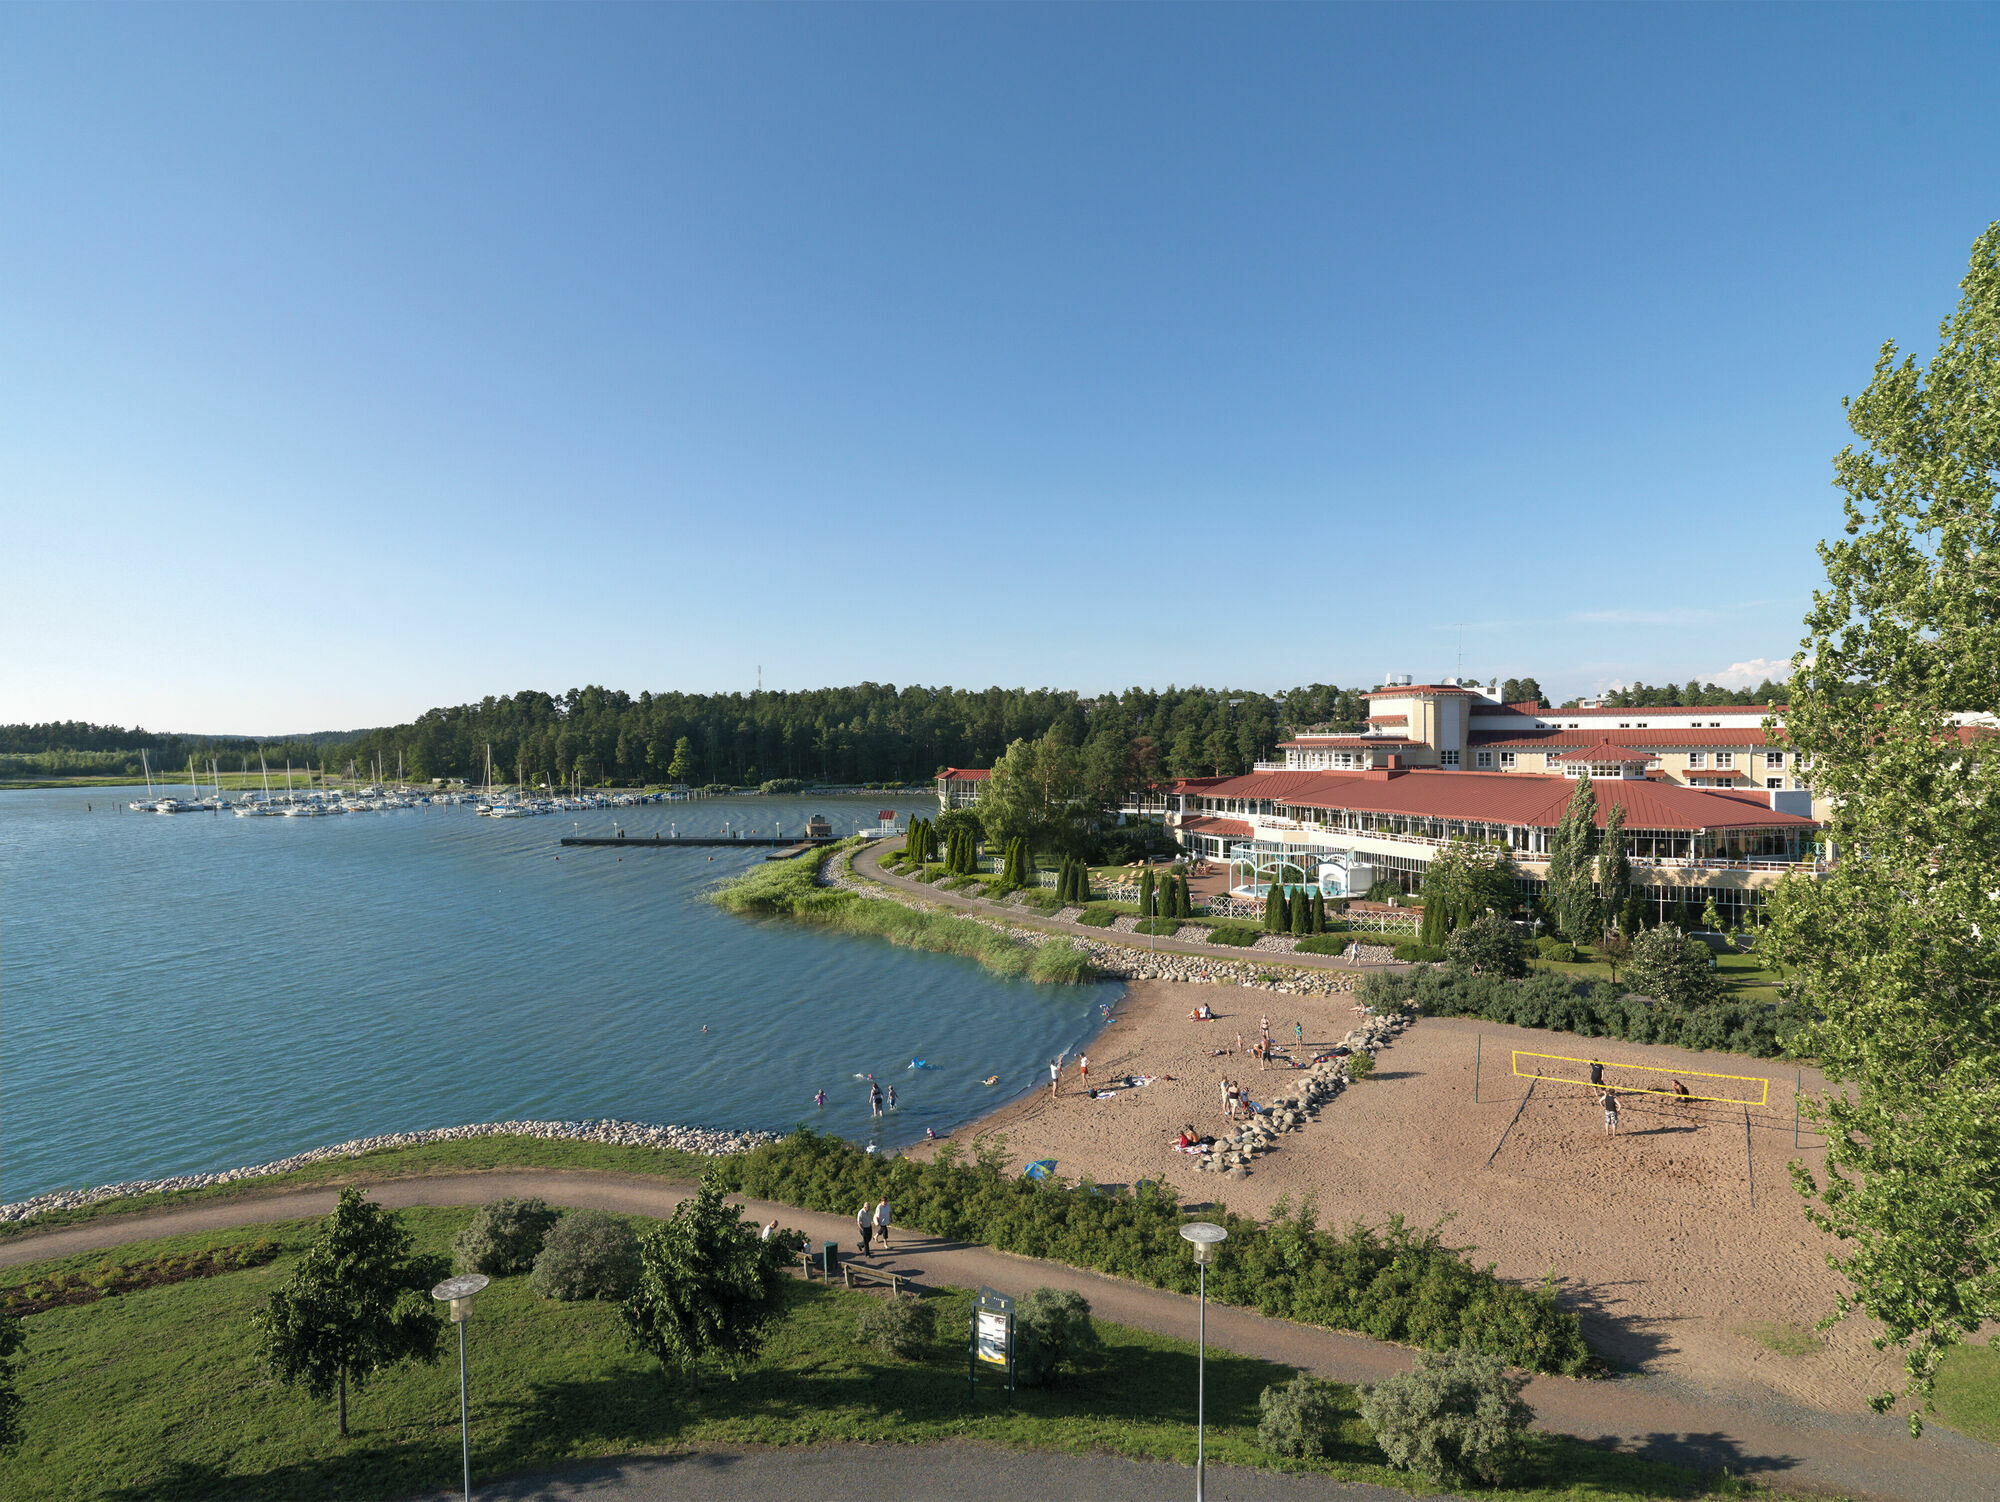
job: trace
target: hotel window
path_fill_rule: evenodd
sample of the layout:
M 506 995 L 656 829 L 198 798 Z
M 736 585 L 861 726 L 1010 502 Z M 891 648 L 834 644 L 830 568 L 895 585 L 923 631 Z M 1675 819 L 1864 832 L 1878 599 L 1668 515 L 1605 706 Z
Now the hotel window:
M 1589 765 L 1590 776 L 1595 780 L 1620 779 L 1623 773 L 1623 766 L 1618 763 L 1593 763 Z
M 1440 752 L 1440 765 L 1446 767 L 1457 767 L 1459 763 L 1459 752 L 1455 750 L 1445 750 Z
M 1715 754 L 1715 766 L 1719 771 L 1733 768 L 1734 756 L 1733 752 L 1720 751 Z
M 1688 766 L 1690 770 L 1706 768 L 1707 763 L 1707 753 L 1698 751 L 1688 753 Z
M 1475 765 L 1480 769 L 1491 769 L 1493 762 L 1493 752 L 1482 750 L 1475 753 Z
M 1765 785 L 1767 789 L 1782 789 L 1783 785 L 1783 777 L 1767 777 L 1765 780 Z
M 1516 753 L 1509 751 L 1502 751 L 1500 755 L 1500 766 L 1504 769 L 1513 769 L 1516 763 Z
M 1767 768 L 1781 768 L 1784 763 L 1784 754 L 1781 750 L 1776 752 L 1765 752 L 1764 757 L 1764 763 Z
M 1721 722 L 1709 722 L 1709 728 L 1723 728 Z

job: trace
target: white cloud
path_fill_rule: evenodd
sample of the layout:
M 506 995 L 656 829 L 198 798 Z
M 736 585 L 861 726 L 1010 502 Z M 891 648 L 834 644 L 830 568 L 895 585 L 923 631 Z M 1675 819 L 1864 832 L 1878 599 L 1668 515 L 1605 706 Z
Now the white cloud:
M 1726 670 L 1702 677 L 1704 682 L 1712 682 L 1718 687 L 1731 689 L 1752 688 L 1767 679 L 1781 684 L 1789 679 L 1794 668 L 1790 659 L 1780 660 L 1759 657 L 1731 664 Z

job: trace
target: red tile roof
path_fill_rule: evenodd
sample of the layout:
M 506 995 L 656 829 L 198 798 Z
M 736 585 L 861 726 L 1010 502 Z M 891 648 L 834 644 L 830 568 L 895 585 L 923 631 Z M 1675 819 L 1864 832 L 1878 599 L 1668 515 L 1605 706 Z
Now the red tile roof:
M 991 779 L 991 769 L 967 769 L 949 768 L 939 775 L 939 780 L 980 781 Z
M 1172 790 L 1207 797 L 1265 800 L 1297 806 L 1541 827 L 1558 825 L 1576 785 L 1567 777 L 1495 772 L 1411 771 L 1387 777 L 1339 772 L 1260 773 L 1236 778 L 1193 779 L 1171 785 Z M 1628 829 L 1814 828 L 1814 819 L 1773 811 L 1765 800 L 1752 794 L 1694 789 L 1663 782 L 1607 779 L 1596 783 L 1598 824 L 1603 825 L 1612 806 L 1623 805 Z
M 1184 832 L 1248 839 L 1253 835 L 1253 827 L 1246 821 L 1218 817 L 1198 816 L 1184 819 L 1179 827 Z
M 1366 723 L 1371 725 L 1408 724 L 1408 715 L 1372 715 L 1367 717 Z
M 1625 727 L 1621 728 L 1549 729 L 1509 736 L 1475 732 L 1469 739 L 1472 744 L 1485 748 L 1543 750 L 1557 748 L 1614 744 L 1627 747 L 1665 748 L 1700 747 L 1759 748 L 1784 744 L 1782 731 L 1778 740 L 1770 740 L 1759 726 L 1748 726 L 1731 729 L 1689 728 L 1691 729 Z
M 1307 749 L 1321 749 L 1400 748 L 1427 747 L 1427 742 L 1402 737 L 1384 736 L 1328 736 L 1303 737 L 1278 743 L 1280 749 L 1302 748 Z
M 1789 707 L 1785 705 L 1658 705 L 1654 706 L 1615 708 L 1569 708 L 1540 711 L 1545 717 L 1562 716 L 1599 716 L 1664 714 L 1674 714 L 1723 716 L 1782 712 Z

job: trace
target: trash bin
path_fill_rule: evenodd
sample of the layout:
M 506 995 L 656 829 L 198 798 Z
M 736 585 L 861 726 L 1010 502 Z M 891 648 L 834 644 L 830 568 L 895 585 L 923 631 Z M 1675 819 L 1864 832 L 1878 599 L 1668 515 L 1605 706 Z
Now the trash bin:
M 821 1260 L 823 1274 L 827 1280 L 832 1281 L 839 1277 L 840 1261 L 837 1242 L 833 1241 L 824 1241 L 822 1245 Z

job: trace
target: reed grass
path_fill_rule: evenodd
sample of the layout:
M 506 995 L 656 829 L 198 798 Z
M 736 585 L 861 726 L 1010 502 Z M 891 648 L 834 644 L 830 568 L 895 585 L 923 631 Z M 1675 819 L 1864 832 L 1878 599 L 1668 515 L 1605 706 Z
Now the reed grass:
M 817 883 L 823 864 L 852 847 L 843 843 L 784 861 L 766 863 L 711 890 L 708 898 L 726 911 L 745 916 L 786 917 L 838 931 L 880 938 L 903 947 L 973 959 L 995 973 L 1045 984 L 1081 984 L 1099 978 L 1086 954 L 1070 940 L 1057 938 L 1037 947 L 986 924 L 940 912 L 912 908 L 893 900 L 868 898 Z

